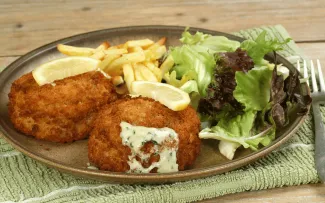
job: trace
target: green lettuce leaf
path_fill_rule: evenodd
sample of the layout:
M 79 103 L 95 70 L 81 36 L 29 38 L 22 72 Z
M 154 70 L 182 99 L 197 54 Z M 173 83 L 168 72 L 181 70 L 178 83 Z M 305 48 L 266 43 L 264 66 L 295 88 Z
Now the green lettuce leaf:
M 239 137 L 228 132 L 224 129 L 218 126 L 215 126 L 211 128 L 206 128 L 204 129 L 199 133 L 199 137 L 202 139 L 214 139 L 222 141 L 226 141 L 233 142 L 237 143 L 243 146 L 245 147 L 243 148 L 249 148 L 250 146 L 247 142 L 246 144 L 244 137 Z
M 248 54 L 253 60 L 256 66 L 257 65 L 265 65 L 269 62 L 265 60 L 264 61 L 264 56 L 268 53 L 274 51 L 282 50 L 283 48 L 282 47 L 283 45 L 288 43 L 291 39 L 292 38 L 287 38 L 285 41 L 281 42 L 277 39 L 275 39 L 267 40 L 266 37 L 267 33 L 268 32 L 264 31 L 254 40 L 249 39 L 244 41 L 240 44 L 240 47 L 248 52 Z
M 267 146 L 275 137 L 275 126 L 270 126 L 266 129 L 256 135 L 252 135 L 252 131 L 254 124 L 256 116 L 256 111 L 251 110 L 244 113 L 233 118 L 224 118 L 219 121 L 217 125 L 211 128 L 204 128 L 199 134 L 200 139 L 215 139 L 220 140 L 219 145 L 219 152 L 229 159 L 233 159 L 235 152 L 241 145 L 245 148 L 249 148 L 253 150 L 257 150 L 260 144 Z
M 213 71 L 216 65 L 216 61 L 213 53 L 220 52 L 232 52 L 236 50 L 240 45 L 239 41 L 234 41 L 222 36 L 212 36 L 201 32 L 197 32 L 193 35 L 186 30 L 182 33 L 182 37 L 180 40 L 183 44 L 182 46 L 176 47 L 171 48 L 169 52 L 173 59 L 175 64 L 173 68 L 166 74 L 164 79 L 169 83 L 175 86 L 179 87 L 189 80 L 194 79 L 196 82 L 198 91 L 200 95 L 204 97 L 207 93 L 206 90 L 212 79 Z M 191 76 L 193 76 L 193 72 L 195 72 L 195 76 L 187 79 L 188 80 L 183 79 L 184 75 L 189 75 L 189 71 Z M 191 87 L 195 83 L 191 82 Z M 175 71 L 176 75 L 172 72 Z
M 218 145 L 220 153 L 229 159 L 233 159 L 235 152 L 240 145 L 245 145 L 247 149 L 250 145 L 245 142 L 238 137 L 246 137 L 250 136 L 250 131 L 253 126 L 256 114 L 252 111 L 249 111 L 242 115 L 239 115 L 231 119 L 226 119 L 227 117 L 222 118 L 215 127 L 211 128 L 217 133 L 223 135 L 224 140 L 220 140 L 219 145 Z
M 268 146 L 275 138 L 276 131 L 276 127 L 274 126 L 270 129 L 269 133 L 268 131 L 264 137 L 260 142 L 263 146 Z
M 182 34 L 182 36 L 180 40 L 183 44 L 186 44 L 193 45 L 205 40 L 207 38 L 211 36 L 212 35 L 201 33 L 203 32 L 197 32 L 193 35 L 189 32 L 188 31 L 189 27 L 188 29 L 188 26 Z
M 221 140 L 219 143 L 218 147 L 221 154 L 223 155 L 230 160 L 232 160 L 234 156 L 237 149 L 238 148 L 242 145 L 236 142 L 227 141 Z
M 202 130 L 199 134 L 200 139 L 216 139 L 222 141 L 231 142 L 239 144 L 239 146 L 241 145 L 245 148 L 249 148 L 253 150 L 258 150 L 259 146 L 259 144 L 263 144 L 261 145 L 266 146 L 275 138 L 275 128 L 271 127 L 260 133 L 256 135 L 248 137 L 239 137 L 226 131 L 226 130 L 218 126 L 215 126 L 211 128 L 206 128 Z M 229 148 L 228 150 L 230 151 L 234 151 L 233 149 Z
M 191 100 L 190 105 L 196 110 L 198 106 L 198 103 L 200 99 L 200 94 L 199 94 L 197 82 L 193 80 L 190 80 L 188 81 L 180 87 L 180 89 L 188 93 L 190 97 Z
M 242 103 L 245 107 L 245 111 L 250 110 L 260 111 L 264 109 L 267 105 L 270 100 L 270 96 L 271 84 L 272 74 L 273 70 L 268 67 L 260 67 L 258 68 L 254 68 L 246 73 L 246 74 L 237 70 L 235 77 L 237 85 L 233 93 L 234 97 L 238 102 Z
M 215 69 L 216 63 L 214 59 L 214 56 L 206 52 L 198 52 L 196 49 L 189 45 L 184 45 L 180 47 L 176 47 L 171 50 L 171 54 L 174 60 L 175 65 L 171 71 L 176 71 L 177 78 L 181 78 L 190 71 L 192 76 L 194 72 L 194 79 L 197 83 L 199 93 L 203 96 L 207 95 L 206 90 L 211 81 L 214 67 Z
M 182 33 L 182 37 L 180 40 L 183 44 L 192 45 L 199 45 L 196 49 L 201 51 L 205 50 L 212 54 L 218 52 L 233 52 L 240 46 L 240 42 L 232 40 L 230 40 L 227 38 L 223 36 L 214 36 L 200 32 L 196 32 L 193 36 L 186 30 Z
M 188 81 L 181 86 L 180 89 L 188 93 L 197 92 L 197 93 L 199 92 L 197 82 L 193 80 L 190 80 Z
M 165 73 L 164 77 L 163 77 L 167 84 L 169 84 L 179 88 L 184 85 L 188 82 L 193 80 L 193 79 L 197 78 L 197 76 L 196 72 L 192 70 L 185 72 L 186 73 L 182 75 L 181 79 L 177 79 L 177 74 L 175 70 L 173 70 L 173 71 Z M 196 82 L 195 80 L 194 82 Z
M 231 145 L 227 144 L 228 147 L 232 147 L 243 145 L 246 148 L 251 147 L 255 149 L 256 149 L 256 146 L 250 146 L 250 144 L 245 141 L 245 138 L 250 137 L 250 132 L 253 126 L 256 115 L 256 111 L 248 111 L 243 114 L 244 115 L 239 115 L 233 118 L 224 118 L 219 121 L 218 124 L 210 129 L 210 128 L 203 129 L 199 134 L 199 137 L 204 139 L 211 138 L 223 141 L 238 143 L 240 145 Z M 232 148 L 231 151 L 235 152 L 236 151 Z
M 256 115 L 256 112 L 254 111 L 248 111 L 243 114 L 230 119 L 224 118 L 219 121 L 217 125 L 218 126 L 224 129 L 231 134 L 237 137 L 248 137 L 250 136 L 250 132 L 253 126 Z

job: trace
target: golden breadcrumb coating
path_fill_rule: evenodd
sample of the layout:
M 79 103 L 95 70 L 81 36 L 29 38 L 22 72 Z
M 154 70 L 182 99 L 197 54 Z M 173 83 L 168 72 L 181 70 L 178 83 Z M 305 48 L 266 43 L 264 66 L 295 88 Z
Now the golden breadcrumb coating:
M 40 87 L 34 79 L 31 73 L 25 75 L 13 82 L 9 96 L 9 112 L 10 118 L 15 128 L 21 132 L 35 137 L 39 139 L 57 142 L 70 142 L 86 138 L 89 134 L 96 114 L 102 106 L 116 100 L 117 96 L 112 82 L 97 71 L 93 71 L 82 74 L 55 81 L 54 84 L 47 84 Z
M 125 97 L 107 105 L 99 112 L 94 123 L 94 127 L 89 138 L 88 145 L 88 159 L 102 170 L 106 170 L 118 172 L 125 172 L 129 170 L 128 157 L 131 153 L 130 148 L 122 144 L 122 140 L 120 136 L 121 130 L 120 123 L 123 121 L 138 126 L 158 128 L 168 127 L 174 130 L 178 134 L 179 144 L 177 154 L 177 162 L 180 170 L 184 170 L 193 164 L 200 151 L 200 140 L 198 136 L 200 128 L 200 122 L 195 110 L 190 106 L 181 111 L 172 111 L 160 103 L 151 99 L 142 97 L 131 98 Z M 148 167 L 153 162 L 157 161 L 157 157 L 151 155 L 148 163 L 142 163 L 143 167 Z M 147 142 L 142 148 L 143 151 L 151 151 L 147 148 L 153 147 Z M 150 172 L 157 172 L 155 170 Z

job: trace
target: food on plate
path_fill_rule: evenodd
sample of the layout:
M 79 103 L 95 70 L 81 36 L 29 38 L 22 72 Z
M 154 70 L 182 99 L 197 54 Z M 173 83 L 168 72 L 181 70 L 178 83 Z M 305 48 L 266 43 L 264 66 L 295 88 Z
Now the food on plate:
M 106 170 L 118 172 L 173 172 L 186 169 L 193 164 L 200 151 L 200 140 L 197 135 L 200 129 L 200 122 L 195 110 L 189 106 L 185 109 L 181 111 L 172 111 L 160 103 L 151 99 L 143 97 L 137 97 L 133 98 L 127 97 L 118 100 L 105 106 L 98 115 L 94 123 L 94 127 L 89 138 L 88 147 L 89 160 L 102 170 Z
M 58 80 L 51 84 L 45 84 L 41 86 L 36 82 L 31 72 L 25 75 L 13 82 L 9 96 L 9 115 L 14 127 L 21 132 L 35 137 L 39 139 L 57 142 L 70 142 L 88 137 L 92 125 L 96 114 L 102 106 L 111 102 L 117 99 L 117 94 L 110 79 L 106 78 L 100 71 L 93 71 L 77 75 Z
M 166 82 L 187 92 L 191 95 L 192 105 L 196 107 L 201 119 L 201 131 L 198 136 L 203 139 L 219 139 L 219 151 L 229 159 L 233 159 L 236 149 L 241 146 L 255 150 L 262 146 L 267 146 L 274 140 L 276 130 L 282 128 L 289 122 L 288 115 L 294 107 L 298 107 L 298 113 L 306 113 L 307 107 L 311 101 L 309 96 L 301 97 L 300 92 L 298 72 L 289 71 L 286 67 L 266 61 L 263 57 L 268 53 L 280 50 L 291 39 L 287 39 L 282 42 L 276 39 L 267 39 L 266 32 L 260 33 L 256 40 L 248 39 L 240 43 L 222 36 L 213 36 L 199 32 L 192 34 L 185 29 L 180 40 L 182 45 L 170 49 L 169 54 L 163 63 L 164 67 L 163 76 Z
M 78 47 L 71 46 L 62 44 L 58 44 L 57 47 L 58 50 L 62 53 L 69 56 L 87 56 L 95 59 L 99 59 L 103 57 L 102 54 L 102 52 L 110 47 L 110 45 L 108 42 L 104 42 L 96 48 Z
M 57 48 L 60 52 L 70 56 L 90 56 L 94 54 L 95 50 L 96 49 L 88 48 L 83 48 L 75 47 L 67 45 L 59 44 L 57 47 Z
M 73 56 L 86 57 L 99 60 L 97 67 L 106 73 L 111 76 L 123 76 L 128 90 L 130 93 L 130 84 L 134 81 L 144 81 L 161 82 L 162 80 L 164 69 L 159 68 L 159 60 L 166 54 L 167 50 L 165 45 L 166 41 L 166 37 L 164 37 L 155 42 L 149 39 L 131 40 L 115 46 L 110 46 L 109 42 L 104 42 L 96 48 L 82 47 L 78 47 L 60 44 L 57 47 L 60 52 L 69 56 Z
M 139 95 L 154 99 L 156 101 L 158 101 L 163 104 L 170 109 L 174 111 L 180 111 L 186 109 L 190 102 L 190 99 L 189 94 L 180 89 L 176 88 L 171 85 L 166 84 L 162 83 L 143 81 L 134 81 L 131 88 L 132 94 Z
M 84 73 L 91 71 L 97 70 L 98 68 L 97 67 L 99 63 L 99 60 L 94 59 L 85 57 L 66 57 L 68 58 L 64 58 L 51 61 L 41 65 L 34 69 L 32 72 L 33 77 L 38 84 L 42 85 L 54 82 L 56 80 L 58 80 Z
M 37 138 L 57 142 L 69 142 L 82 139 L 88 136 L 94 116 L 101 106 L 117 99 L 117 94 L 127 94 L 129 86 L 125 85 L 133 82 L 123 76 L 123 66 L 127 65 L 132 69 L 128 72 L 132 72 L 136 69 L 142 77 L 141 80 L 157 81 L 162 79 L 160 70 L 157 66 L 157 61 L 166 51 L 166 38 L 162 38 L 156 42 L 148 39 L 127 41 L 126 43 L 115 46 L 111 46 L 108 42 L 104 42 L 95 48 L 83 47 L 78 47 L 61 44 L 57 45 L 57 49 L 68 57 L 57 59 L 46 63 L 34 69 L 31 73 L 24 76 L 13 83 L 9 97 L 9 108 L 10 116 L 14 125 L 19 131 Z M 134 81 L 140 79 L 133 78 Z
M 200 139 L 216 139 L 220 141 L 218 146 L 220 153 L 229 159 L 233 159 L 237 149 L 241 146 L 255 150 L 268 145 L 275 139 L 277 130 L 282 128 L 290 122 L 288 116 L 294 108 L 298 113 L 305 114 L 311 101 L 310 96 L 302 96 L 300 92 L 300 83 L 298 72 L 291 71 L 281 64 L 277 64 L 275 51 L 281 50 L 290 39 L 282 41 L 270 38 L 264 31 L 255 40 L 249 39 L 242 42 L 231 40 L 223 36 L 213 36 L 199 32 L 192 34 L 185 29 L 180 40 L 182 45 L 167 48 L 165 44 L 167 39 L 163 37 L 156 42 L 150 39 L 131 40 L 121 44 L 111 46 L 110 42 L 103 42 L 97 47 L 81 47 L 59 44 L 56 48 L 67 57 L 51 61 L 36 68 L 30 73 L 23 76 L 13 83 L 9 97 L 9 115 L 16 129 L 24 133 L 40 139 L 57 142 L 69 142 L 86 138 L 90 134 L 88 145 L 88 159 L 102 170 L 121 172 L 148 173 L 153 172 L 164 173 L 184 170 L 192 166 L 200 151 Z M 274 52 L 275 62 L 271 63 L 263 57 L 270 52 Z

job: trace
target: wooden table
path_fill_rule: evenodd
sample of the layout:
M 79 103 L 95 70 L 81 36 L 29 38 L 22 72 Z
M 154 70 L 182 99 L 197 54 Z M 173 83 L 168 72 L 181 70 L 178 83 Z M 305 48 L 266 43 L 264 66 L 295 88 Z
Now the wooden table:
M 216 1 L 210 0 L 158 0 L 154 1 L 144 0 L 133 1 L 129 0 L 124 1 L 112 0 L 95 0 L 91 1 L 83 0 L 76 1 L 68 0 L 45 1 L 41 0 L 1 0 L 0 7 L 0 66 L 6 66 L 18 57 L 40 46 L 58 39 L 77 34 L 100 29 L 123 26 L 159 24 L 166 25 L 184 25 L 228 32 L 233 32 L 238 30 L 266 25 L 282 24 L 288 31 L 308 57 L 321 60 L 325 66 L 325 11 L 325 0 L 298 1 L 294 0 L 281 1 L 255 0 L 251 1 L 245 0 L 235 0 L 231 1 L 225 0 Z M 258 202 L 325 202 L 325 186 L 321 184 L 280 188 L 254 192 L 247 192 L 224 196 L 208 201 L 253 203 Z

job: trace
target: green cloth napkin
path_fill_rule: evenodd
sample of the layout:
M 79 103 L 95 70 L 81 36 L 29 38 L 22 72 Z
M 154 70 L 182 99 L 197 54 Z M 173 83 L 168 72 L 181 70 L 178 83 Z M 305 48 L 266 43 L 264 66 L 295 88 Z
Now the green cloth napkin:
M 223 174 L 201 179 L 170 184 L 156 185 L 124 185 L 104 183 L 72 176 L 47 167 L 40 163 L 24 155 L 17 151 L 0 137 L 0 201 L 17 202 L 129 202 L 187 202 L 211 198 L 227 194 L 249 191 L 311 183 L 315 183 L 319 181 L 317 173 L 314 166 L 314 139 L 312 117 L 310 114 L 297 133 L 284 145 L 267 156 L 254 163 L 233 171 Z M 241 31 L 233 34 L 247 38 L 256 38 L 257 35 L 264 30 L 268 32 L 270 36 L 282 39 L 289 37 L 287 31 L 280 25 L 268 26 Z M 291 41 L 280 54 L 286 57 L 301 55 L 296 44 Z

